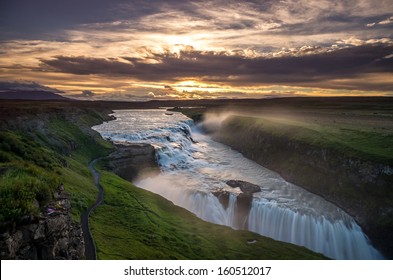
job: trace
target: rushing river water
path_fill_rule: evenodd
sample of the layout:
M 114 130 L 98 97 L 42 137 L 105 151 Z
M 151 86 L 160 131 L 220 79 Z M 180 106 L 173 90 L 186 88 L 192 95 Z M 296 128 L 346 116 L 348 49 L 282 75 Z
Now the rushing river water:
M 299 187 L 287 182 L 277 174 L 244 157 L 239 153 L 201 133 L 193 124 L 191 120 L 179 113 L 167 114 L 165 110 L 123 110 L 114 112 L 115 120 L 94 127 L 104 138 L 119 142 L 150 143 L 156 148 L 157 159 L 162 171 L 158 176 L 139 178 L 136 182 L 137 186 L 156 193 L 187 209 L 206 221 L 229 226 L 236 229 L 243 228 L 279 240 L 301 245 L 335 259 L 382 259 L 381 254 L 371 246 L 366 236 L 352 218 L 336 206 L 317 196 Z M 241 205 L 237 198 L 241 192 L 239 188 L 231 188 L 225 182 L 229 180 L 243 180 L 261 186 L 261 192 L 255 193 L 245 215 L 239 215 Z M 226 204 L 218 198 L 217 192 L 226 194 L 227 198 Z

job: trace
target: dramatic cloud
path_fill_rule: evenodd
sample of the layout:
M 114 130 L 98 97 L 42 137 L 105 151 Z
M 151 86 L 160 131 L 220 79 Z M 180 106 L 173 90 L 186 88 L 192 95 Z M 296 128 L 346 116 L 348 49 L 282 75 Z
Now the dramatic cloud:
M 393 95 L 392 55 L 393 27 L 393 0 L 372 1 L 368 0 L 251 0 L 247 1 L 219 0 L 209 1 L 163 0 L 68 0 L 13 0 L 0 3 L 0 75 L 7 80 L 27 79 L 60 89 L 77 96 L 83 90 L 92 91 L 96 95 L 84 98 L 104 98 L 103 94 L 115 98 L 120 96 L 130 98 L 194 98 L 221 96 L 225 93 L 230 98 L 249 96 L 255 93 L 265 96 L 271 93 L 279 95 L 288 92 L 311 94 L 353 94 L 356 89 L 361 94 Z M 185 87 L 191 80 L 195 83 L 190 87 Z
M 358 78 L 363 79 L 364 75 L 382 73 L 393 74 L 393 44 L 368 44 L 334 49 L 326 49 L 323 53 L 317 48 L 305 48 L 273 57 L 250 57 L 234 54 L 229 54 L 225 52 L 199 51 L 189 48 L 176 53 L 151 53 L 146 59 L 127 57 L 120 59 L 110 59 L 79 57 L 67 57 L 59 56 L 53 59 L 41 61 L 46 65 L 43 69 L 81 75 L 97 74 L 106 75 L 121 75 L 143 81 L 163 81 L 174 82 L 189 79 L 196 78 L 204 82 L 210 82 L 248 85 L 263 84 L 282 84 L 302 86 L 316 86 L 324 88 L 338 88 L 331 81 L 337 79 L 348 79 L 352 81 L 351 85 L 340 85 L 342 88 L 359 89 L 365 85 L 357 86 Z M 386 90 L 386 84 L 373 83 L 369 85 L 368 89 L 379 90 Z M 166 89 L 172 89 L 168 85 Z

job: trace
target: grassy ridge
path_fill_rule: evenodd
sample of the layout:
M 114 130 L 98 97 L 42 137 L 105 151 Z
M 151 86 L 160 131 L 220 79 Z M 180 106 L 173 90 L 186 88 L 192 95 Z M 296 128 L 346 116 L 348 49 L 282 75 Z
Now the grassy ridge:
M 379 124 L 375 122 L 368 124 L 364 122 L 362 124 L 334 121 L 334 115 L 330 121 L 325 120 L 321 121 L 316 118 L 310 119 L 294 119 L 293 117 L 277 116 L 261 116 L 255 117 L 235 116 L 227 120 L 227 125 L 232 125 L 241 127 L 248 130 L 254 130 L 274 135 L 308 143 L 317 146 L 336 150 L 343 154 L 349 156 L 381 163 L 393 164 L 393 132 L 389 129 L 384 129 L 384 125 Z

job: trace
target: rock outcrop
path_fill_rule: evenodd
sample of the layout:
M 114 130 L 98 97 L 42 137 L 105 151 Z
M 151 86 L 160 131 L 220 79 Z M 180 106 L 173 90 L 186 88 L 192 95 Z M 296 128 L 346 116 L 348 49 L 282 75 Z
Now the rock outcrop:
M 3 233 L 0 238 L 1 259 L 42 259 L 53 260 L 58 259 L 67 260 L 84 259 L 84 242 L 81 227 L 78 223 L 73 222 L 70 211 L 70 204 L 68 196 L 64 191 L 63 187 L 60 187 L 58 191 L 54 193 L 54 199 L 38 217 L 26 217 L 14 230 Z
M 115 142 L 116 151 L 111 154 L 109 158 L 109 168 L 115 173 L 126 180 L 131 181 L 135 179 L 139 175 L 145 172 L 159 172 L 159 170 L 156 161 L 155 149 L 152 145 L 143 143 L 121 143 Z
M 227 209 L 229 205 L 229 197 L 230 193 L 227 191 L 220 189 L 219 189 L 211 193 L 215 196 L 216 196 L 219 201 L 224 208 L 225 209 Z
M 226 184 L 233 188 L 240 188 L 241 191 L 246 194 L 251 194 L 256 192 L 260 192 L 261 190 L 259 186 L 246 181 L 238 180 L 230 180 L 226 182 Z
M 214 192 L 212 192 L 214 196 L 216 196 L 225 209 L 227 209 L 229 205 L 229 201 L 230 195 L 236 195 L 236 208 L 235 206 L 236 211 L 234 214 L 235 222 L 234 226 L 239 229 L 248 229 L 247 221 L 248 223 L 248 217 L 252 204 L 253 197 L 253 193 L 261 191 L 260 187 L 254 184 L 245 181 L 237 180 L 230 180 L 226 182 L 230 187 L 235 188 L 239 188 L 243 192 L 238 194 L 232 194 L 226 190 L 220 189 Z

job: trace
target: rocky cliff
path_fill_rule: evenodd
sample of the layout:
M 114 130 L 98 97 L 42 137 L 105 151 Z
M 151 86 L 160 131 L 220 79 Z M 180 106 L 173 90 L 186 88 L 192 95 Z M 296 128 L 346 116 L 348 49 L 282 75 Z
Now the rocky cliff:
M 115 142 L 116 149 L 117 150 L 110 155 L 108 165 L 109 169 L 121 177 L 129 181 L 133 180 L 139 175 L 145 172 L 159 172 L 156 161 L 155 151 L 153 146 L 149 144 L 139 143 L 121 143 Z
M 68 195 L 61 186 L 54 194 L 54 199 L 43 211 L 38 217 L 26 216 L 24 220 L 19 223 L 17 227 L 0 235 L 0 241 L 1 259 L 25 259 L 67 260 L 84 259 L 84 242 L 80 225 L 72 221 L 70 210 L 70 204 Z
M 253 198 L 253 193 L 262 191 L 261 190 L 260 186 L 258 186 L 249 182 L 244 181 L 240 180 L 230 180 L 225 183 L 229 186 L 233 188 L 239 188 L 241 192 L 236 197 L 236 210 L 234 220 L 236 221 L 234 225 L 236 229 L 248 229 L 248 218 L 252 204 Z M 230 192 L 220 189 L 212 193 L 218 198 L 218 199 L 223 207 L 227 210 L 229 203 Z
M 325 198 L 339 206 L 353 216 L 362 227 L 376 246 L 388 257 L 393 257 L 393 208 L 390 203 L 391 199 L 393 176 L 393 166 L 346 156 L 335 150 L 321 147 L 285 137 L 271 134 L 267 132 L 256 131 L 230 122 L 223 124 L 217 132 L 213 134 L 214 139 L 237 150 L 247 157 L 266 167 L 279 173 L 283 178 Z

